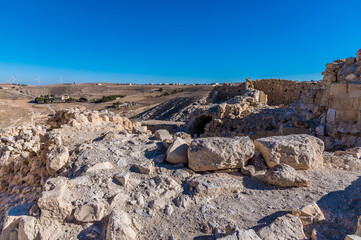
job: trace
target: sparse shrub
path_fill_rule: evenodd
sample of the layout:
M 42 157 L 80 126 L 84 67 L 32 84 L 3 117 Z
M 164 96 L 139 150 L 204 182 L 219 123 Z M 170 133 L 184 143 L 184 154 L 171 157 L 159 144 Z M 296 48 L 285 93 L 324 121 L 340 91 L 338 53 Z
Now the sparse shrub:
M 69 99 L 65 99 L 66 104 L 67 103 L 71 102 L 75 102 L 77 100 L 74 98 L 67 98 Z
M 95 103 L 99 103 L 112 101 L 117 99 L 118 98 L 122 98 L 126 96 L 122 95 L 109 95 L 107 96 L 103 96 L 103 97 L 96 100 L 95 99 Z
M 78 101 L 79 102 L 88 102 L 88 98 L 84 97 L 80 97 Z

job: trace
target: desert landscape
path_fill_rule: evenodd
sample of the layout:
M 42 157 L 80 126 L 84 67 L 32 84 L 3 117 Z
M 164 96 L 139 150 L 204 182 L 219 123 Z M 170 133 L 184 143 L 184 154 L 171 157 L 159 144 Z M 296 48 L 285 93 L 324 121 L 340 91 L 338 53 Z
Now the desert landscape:
M 257 240 L 339 240 L 361 240 L 361 49 L 354 55 L 327 64 L 321 81 L 297 81 L 278 79 L 247 79 L 240 83 L 154 85 L 102 83 L 83 83 L 31 86 L 6 83 L 0 84 L 0 239 L 47 239 L 103 239 L 108 240 L 155 239 L 178 240 L 188 239 Z

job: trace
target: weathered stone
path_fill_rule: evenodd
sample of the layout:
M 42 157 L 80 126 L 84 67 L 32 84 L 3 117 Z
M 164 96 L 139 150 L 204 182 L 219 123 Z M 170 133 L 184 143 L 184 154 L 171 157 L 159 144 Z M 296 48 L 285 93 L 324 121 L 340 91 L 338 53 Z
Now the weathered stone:
M 161 141 L 167 140 L 171 140 L 173 139 L 169 132 L 165 129 L 158 129 L 160 130 L 156 130 L 154 134 L 156 138 L 157 139 Z
M 360 62 L 361 60 L 361 49 L 357 51 L 356 56 L 356 61 Z
M 245 161 L 249 160 L 254 154 L 254 145 L 252 141 L 249 137 L 237 137 L 231 138 L 211 137 L 209 138 L 201 138 L 193 140 L 188 150 L 188 158 L 189 162 L 188 167 L 195 171 L 201 171 L 214 170 L 234 168 L 240 168 L 244 165 Z
M 55 175 L 55 173 L 65 166 L 68 161 L 69 157 L 69 152 L 67 148 L 63 146 L 56 146 L 53 148 L 47 153 L 46 158 L 47 158 L 46 165 L 48 171 L 50 175 Z
M 23 205 L 19 205 L 12 208 L 8 210 L 8 214 L 5 220 L 1 235 L 0 240 L 16 239 L 17 240 L 26 240 L 35 239 L 37 234 L 36 224 L 38 220 L 34 217 L 29 215 L 28 208 L 30 204 L 25 204 Z
M 89 203 L 81 206 L 76 209 L 74 213 L 74 217 L 77 221 L 82 222 L 94 222 L 102 220 L 103 218 L 107 213 L 105 204 L 101 202 L 97 202 L 99 203 Z
M 133 133 L 138 134 L 147 134 L 150 132 L 148 131 L 146 126 L 135 126 L 133 129 Z
M 58 219 L 62 220 L 66 218 L 71 213 L 72 209 L 71 204 L 64 199 L 66 193 L 67 187 L 67 179 L 63 177 L 59 177 L 53 178 L 47 180 L 45 184 L 44 189 L 41 196 L 38 201 L 38 205 L 41 210 L 41 217 L 44 218 Z
M 159 154 L 161 155 L 157 155 L 153 160 L 155 163 L 159 164 L 164 163 L 165 159 L 166 158 L 164 154 Z
M 307 239 L 303 231 L 303 226 L 301 220 L 296 216 L 289 214 L 287 214 L 283 216 L 278 218 L 268 226 L 262 228 L 256 233 L 264 240 L 302 240 Z
M 106 240 L 133 240 L 137 239 L 137 234 L 134 228 L 131 220 L 129 216 L 125 211 L 120 209 L 115 209 L 112 213 L 109 218 L 106 233 Z
M 136 172 L 144 174 L 151 174 L 153 173 L 155 169 L 154 168 L 154 163 L 150 161 L 145 161 L 143 162 L 138 164 L 134 164 L 133 166 L 136 171 Z
M 36 237 L 37 231 L 35 225 L 36 227 L 37 220 L 35 217 L 29 216 L 23 216 L 25 215 L 21 216 L 13 217 L 10 221 L 8 220 L 5 224 L 1 235 L 0 240 L 25 240 L 36 239 Z
M 114 178 L 123 186 L 126 186 L 129 180 L 129 178 L 130 174 L 127 172 L 122 172 L 124 173 L 119 173 L 115 175 L 114 174 Z
M 243 186 L 241 181 L 237 180 L 226 173 L 214 173 L 212 174 L 207 174 L 199 176 L 195 176 L 187 181 L 188 185 L 192 188 L 194 195 L 201 197 L 214 196 L 226 194 L 237 193 L 243 190 Z
M 255 173 L 256 171 L 254 166 L 252 165 L 247 165 L 249 166 L 245 166 L 241 168 L 241 173 L 244 175 L 251 176 L 255 175 Z
M 262 180 L 270 184 L 283 187 L 307 187 L 308 185 L 308 180 L 300 173 L 290 166 L 286 164 L 279 164 L 269 169 L 264 176 L 261 177 L 261 181 Z
M 114 132 L 110 131 L 106 133 L 105 133 L 102 138 L 102 140 L 110 140 L 115 138 L 115 136 Z
M 327 118 L 326 116 L 327 123 L 333 123 L 335 121 L 336 117 L 336 110 L 334 109 L 328 109 L 327 114 Z
M 114 167 L 114 165 L 110 162 L 106 161 L 108 162 L 99 162 L 93 165 L 94 166 L 87 167 L 86 172 L 93 172 L 103 170 L 113 169 Z
M 296 169 L 312 169 L 317 167 L 322 166 L 323 162 L 322 154 L 324 150 L 324 144 L 322 140 L 315 137 L 308 135 L 304 135 L 302 134 L 300 135 L 276 136 L 272 137 L 262 138 L 255 140 L 256 150 L 260 152 L 265 160 L 268 166 L 272 167 L 280 163 L 285 163 L 291 166 Z
M 168 147 L 167 152 L 167 156 L 166 161 L 170 163 L 175 164 L 181 163 L 186 164 L 188 163 L 188 159 L 187 152 L 189 147 L 184 140 L 178 137 L 177 137 L 173 143 Z
M 299 217 L 304 225 L 309 225 L 317 223 L 326 219 L 322 211 L 317 204 L 318 203 L 313 203 L 302 208 L 298 210 L 294 210 L 293 209 L 292 214 Z
M 237 230 L 231 234 L 224 237 L 218 238 L 216 239 L 223 240 L 261 240 L 261 239 L 256 233 L 253 229 L 248 229 L 250 230 Z
M 174 202 L 177 207 L 181 207 L 185 209 L 187 209 L 191 203 L 192 202 L 189 196 L 187 195 L 182 195 L 178 196 L 175 200 L 174 198 Z

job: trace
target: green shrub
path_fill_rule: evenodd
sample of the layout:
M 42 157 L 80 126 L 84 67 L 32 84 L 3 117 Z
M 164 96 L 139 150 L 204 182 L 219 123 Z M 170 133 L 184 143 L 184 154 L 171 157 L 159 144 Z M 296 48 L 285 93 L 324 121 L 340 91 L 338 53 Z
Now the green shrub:
M 103 97 L 96 100 L 95 99 L 95 103 L 99 103 L 112 101 L 117 99 L 118 97 L 121 98 L 126 97 L 123 95 L 109 95 L 107 96 L 103 96 Z
M 78 101 L 79 102 L 88 102 L 88 98 L 84 97 L 80 97 Z

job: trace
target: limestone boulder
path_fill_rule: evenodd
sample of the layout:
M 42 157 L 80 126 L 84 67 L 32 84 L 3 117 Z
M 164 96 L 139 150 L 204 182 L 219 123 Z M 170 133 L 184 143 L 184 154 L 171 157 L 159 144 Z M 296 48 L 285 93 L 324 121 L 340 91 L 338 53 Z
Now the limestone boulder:
M 302 240 L 307 239 L 303 231 L 303 226 L 301 221 L 298 217 L 291 214 L 287 214 L 283 216 L 278 218 L 268 226 L 262 228 L 256 233 L 264 240 Z
M 254 155 L 255 149 L 254 145 L 252 141 L 249 137 L 235 137 L 231 138 L 213 137 L 207 138 L 200 138 L 193 140 L 188 150 L 188 165 L 192 170 L 197 171 L 202 171 L 215 170 L 226 169 L 239 168 L 243 167 L 246 161 L 250 159 Z
M 131 219 L 127 213 L 123 210 L 119 209 L 115 209 L 112 213 L 109 218 L 106 233 L 106 240 L 133 240 L 137 239 L 137 234 L 134 227 Z
M 322 140 L 318 138 L 308 135 L 302 134 L 297 135 L 277 136 L 262 138 L 255 140 L 255 144 L 256 150 L 260 152 L 264 159 L 268 167 L 273 167 L 278 164 L 283 163 L 287 164 L 298 170 L 299 169 L 307 170 L 308 169 L 312 169 L 323 165 L 323 158 L 322 154 L 324 150 L 324 144 Z
M 66 178 L 62 177 L 58 177 L 56 178 L 51 178 L 46 181 L 42 195 L 38 201 L 38 205 L 41 211 L 41 218 L 53 219 L 57 219 L 62 220 L 69 216 L 72 210 L 72 206 L 65 198 L 66 193 L 68 188 L 67 187 L 68 182 Z
M 286 164 L 279 164 L 269 169 L 264 176 L 260 179 L 269 184 L 284 187 L 307 187 L 308 185 L 308 179 L 298 172 L 293 168 L 290 166 Z
M 294 215 L 299 217 L 304 225 L 309 225 L 317 223 L 326 219 L 322 211 L 317 204 L 318 203 L 313 203 L 302 208 L 297 210 L 293 210 L 292 213 Z
M 160 140 L 161 141 L 168 140 L 172 140 L 172 135 L 165 129 L 158 129 L 160 130 L 156 130 L 154 134 L 156 139 Z
M 24 216 L 17 216 L 6 222 L 1 235 L 0 240 L 10 240 L 14 239 L 19 240 L 25 240 L 36 239 L 36 237 L 37 231 L 35 225 L 36 227 L 37 220 L 35 217 L 23 215 Z
M 244 188 L 242 182 L 238 180 L 226 173 L 215 173 L 211 174 L 207 174 L 193 177 L 187 181 L 188 185 L 191 187 L 192 191 L 195 196 L 204 197 L 216 196 L 221 195 L 241 192 Z
M 67 148 L 63 146 L 55 146 L 47 153 L 46 158 L 47 159 L 46 163 L 46 167 L 49 173 L 49 174 L 54 176 L 57 171 L 58 171 L 66 165 L 69 159 L 69 152 Z
M 94 203 L 89 203 L 81 206 L 76 209 L 74 213 L 74 217 L 77 221 L 86 223 L 89 222 L 94 222 L 102 220 L 103 218 L 107 213 L 107 208 L 105 204 L 101 202 L 98 202 Z
M 186 164 L 188 163 L 188 159 L 187 152 L 189 147 L 187 143 L 181 138 L 177 137 L 173 143 L 169 146 L 167 150 L 167 154 L 166 161 L 170 163 L 175 164 L 181 163 Z
M 37 234 L 38 229 L 36 229 L 36 225 L 38 221 L 37 217 L 30 216 L 28 209 L 30 204 L 19 205 L 11 208 L 8 211 L 6 218 L 4 219 L 4 223 L 1 235 L 0 240 L 16 239 L 23 240 L 35 239 Z

